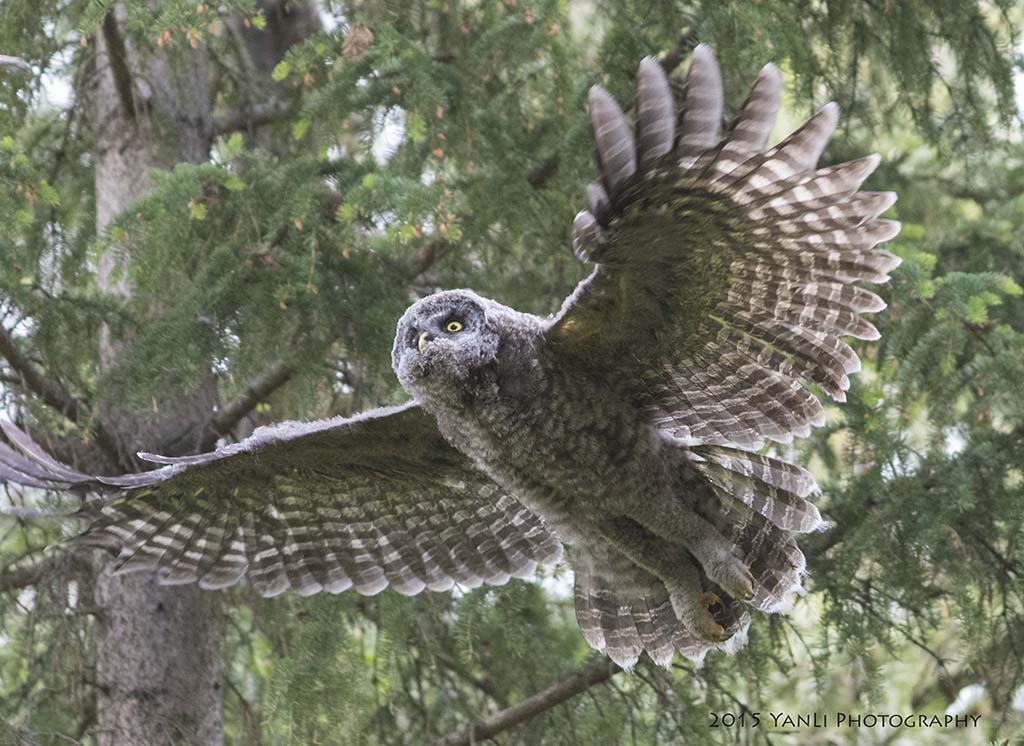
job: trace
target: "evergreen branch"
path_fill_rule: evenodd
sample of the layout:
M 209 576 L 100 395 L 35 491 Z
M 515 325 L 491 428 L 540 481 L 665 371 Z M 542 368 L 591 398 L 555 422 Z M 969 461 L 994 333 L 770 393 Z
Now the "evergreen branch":
M 34 394 L 44 403 L 77 425 L 89 428 L 93 431 L 96 442 L 115 462 L 119 462 L 119 451 L 115 440 L 99 422 L 90 418 L 90 409 L 87 402 L 66 392 L 60 384 L 44 376 L 26 356 L 20 351 L 7 330 L 0 327 L 0 356 L 8 362 L 16 376 L 5 376 L 5 382 L 15 382 Z
M 460 662 L 440 651 L 432 653 L 435 660 L 458 677 L 468 683 L 502 707 L 507 707 L 507 699 L 493 686 L 489 676 L 485 678 L 476 676 L 465 668 Z
M 426 243 L 418 249 L 414 256 L 410 266 L 410 270 L 411 278 L 414 279 L 430 269 L 433 265 L 447 254 L 450 248 L 450 244 L 446 237 L 436 237 Z
M 229 689 L 239 701 L 242 708 L 242 712 L 247 742 L 255 746 L 259 746 L 262 742 L 262 735 L 259 726 L 259 718 L 256 714 L 252 705 L 239 688 L 229 676 L 224 676 L 224 679 Z
M 289 102 L 278 99 L 273 99 L 266 101 L 229 109 L 215 116 L 213 122 L 214 135 L 226 134 L 234 131 L 252 129 L 270 123 L 277 117 L 289 111 L 290 106 Z
M 270 365 L 267 371 L 250 382 L 243 393 L 222 407 L 210 423 L 208 430 L 204 435 L 200 447 L 201 451 L 211 450 L 220 436 L 228 432 L 243 418 L 252 411 L 260 401 L 289 381 L 295 372 L 294 368 L 279 359 Z
M 31 75 L 32 70 L 30 64 L 26 61 L 18 57 L 0 54 L 0 72 L 24 76 Z
M 475 723 L 460 727 L 455 731 L 435 741 L 433 746 L 466 746 L 491 738 L 497 734 L 516 726 L 597 685 L 605 682 L 623 669 L 606 659 L 591 667 L 574 673 L 516 705 L 500 711 Z
M 997 562 L 1006 574 L 1018 578 L 1021 574 L 1017 564 L 1006 557 L 1002 554 L 978 532 L 970 530 L 968 532 Z
M 691 30 L 682 36 L 671 50 L 665 54 L 661 61 L 662 66 L 667 76 L 671 75 L 674 70 L 680 65 L 684 58 L 692 52 L 699 40 L 695 30 Z M 543 159 L 527 176 L 527 181 L 533 189 L 541 190 L 558 171 L 560 163 L 559 154 L 554 154 Z M 635 100 L 630 103 L 629 109 L 635 105 Z

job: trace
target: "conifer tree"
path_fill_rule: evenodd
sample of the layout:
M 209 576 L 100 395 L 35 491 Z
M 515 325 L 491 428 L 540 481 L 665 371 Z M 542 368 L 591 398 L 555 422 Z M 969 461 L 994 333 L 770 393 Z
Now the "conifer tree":
M 506 744 L 800 743 L 809 732 L 771 721 L 770 712 L 974 713 L 982 717 L 975 729 L 884 727 L 877 743 L 1004 742 L 1024 726 L 1024 563 L 1019 556 L 1024 534 L 1024 235 L 1019 118 L 1013 89 L 1020 10 L 1005 0 L 680 2 L 221 0 L 3 0 L 0 9 L 0 391 L 4 411 L 61 459 L 93 474 L 137 470 L 136 450 L 184 455 L 243 438 L 259 423 L 351 413 L 404 399 L 388 365 L 395 320 L 413 298 L 442 287 L 471 287 L 520 309 L 551 312 L 584 272 L 568 250 L 569 228 L 593 169 L 584 100 L 595 81 L 628 102 L 637 61 L 653 53 L 668 71 L 682 69 L 697 42 L 710 43 L 722 63 L 728 105 L 738 105 L 761 65 L 774 60 L 786 73 L 788 125 L 832 98 L 841 104 L 844 126 L 824 156 L 827 163 L 878 150 L 884 163 L 868 186 L 898 192 L 902 265 L 885 291 L 889 308 L 876 318 L 883 340 L 857 345 L 865 365 L 842 407 L 829 408 L 827 425 L 786 455 L 811 465 L 823 485 L 822 512 L 834 525 L 809 545 L 809 593 L 791 616 L 759 619 L 739 656 L 710 658 L 700 671 L 679 658 L 670 672 L 643 663 L 627 675 L 590 653 L 575 627 L 564 575 L 453 594 L 257 598 L 245 585 L 218 594 L 111 576 L 111 557 L 53 547 L 78 527 L 32 513 L 73 510 L 84 496 L 7 488 L 4 505 L 24 514 L 0 519 L 0 743 L 474 743 L 493 737 Z M 868 731 L 843 729 L 832 720 L 825 735 L 845 743 Z

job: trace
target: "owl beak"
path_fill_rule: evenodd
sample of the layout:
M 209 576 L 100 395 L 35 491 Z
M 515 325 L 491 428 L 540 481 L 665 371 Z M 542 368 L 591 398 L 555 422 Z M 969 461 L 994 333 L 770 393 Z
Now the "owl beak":
M 433 339 L 432 335 L 428 332 L 424 331 L 419 336 L 417 342 L 417 347 L 421 355 L 425 351 L 427 344 Z

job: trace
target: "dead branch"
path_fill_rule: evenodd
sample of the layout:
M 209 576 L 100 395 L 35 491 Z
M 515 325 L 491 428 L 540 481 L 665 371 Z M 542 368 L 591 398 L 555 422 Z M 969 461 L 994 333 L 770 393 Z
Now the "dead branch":
M 450 244 L 447 238 L 438 236 L 423 244 L 415 253 L 410 264 L 410 275 L 413 280 L 428 270 L 449 252 Z
M 433 746 L 468 746 L 491 738 L 495 735 L 525 722 L 531 718 L 597 685 L 605 682 L 623 669 L 606 659 L 595 665 L 572 674 L 520 703 L 498 712 L 491 716 L 458 729 L 452 733 L 435 741 Z
M 219 437 L 227 433 L 243 418 L 253 410 L 260 401 L 289 381 L 295 372 L 294 368 L 282 361 L 278 360 L 271 364 L 267 371 L 250 382 L 243 393 L 222 407 L 210 423 L 210 427 L 201 442 L 200 449 L 204 451 L 211 450 Z

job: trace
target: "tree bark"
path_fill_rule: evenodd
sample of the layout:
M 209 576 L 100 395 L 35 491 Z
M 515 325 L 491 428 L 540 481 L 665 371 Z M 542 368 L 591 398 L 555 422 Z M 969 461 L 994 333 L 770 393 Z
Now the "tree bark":
M 159 587 L 149 575 L 115 576 L 109 556 L 96 554 L 96 603 L 100 610 L 97 628 L 97 730 L 102 746 L 197 744 L 216 746 L 222 743 L 220 637 L 218 596 L 193 587 Z M 169 168 L 178 162 L 200 162 L 208 158 L 213 128 L 206 57 L 202 50 L 140 49 L 124 36 L 118 8 L 110 12 L 96 36 L 96 75 L 88 92 L 92 127 L 96 137 L 95 164 L 96 226 L 100 232 L 150 188 L 149 169 Z M 100 409 L 104 427 L 116 437 L 122 455 L 145 449 L 180 453 L 197 441 L 216 403 L 213 376 L 204 372 L 204 381 L 193 393 L 161 392 L 157 411 L 130 411 L 109 402 Z M 110 250 L 98 266 L 98 283 L 106 292 L 129 296 L 133 290 L 117 267 L 131 258 Z M 106 329 L 99 341 L 103 367 L 114 367 L 132 340 L 116 338 Z
M 217 746 L 223 743 L 221 692 L 223 676 L 220 654 L 221 633 L 218 594 L 196 588 L 159 586 L 151 575 L 115 576 L 108 555 L 96 555 L 96 601 L 99 608 L 97 636 L 98 728 L 100 746 L 187 744 Z M 207 56 L 202 48 L 142 46 L 124 34 L 122 6 L 116 5 L 97 31 L 95 73 L 84 98 L 88 101 L 90 122 L 95 136 L 96 227 L 101 232 L 150 188 L 150 169 L 207 161 L 215 131 Z M 132 412 L 117 402 L 104 402 L 99 409 L 103 428 L 115 441 L 122 467 L 138 466 L 133 454 L 141 449 L 175 455 L 211 448 L 216 442 L 210 435 L 236 423 L 267 389 L 283 384 L 293 372 L 281 362 L 268 372 L 268 380 L 254 383 L 252 394 L 227 407 L 230 417 L 216 417 L 216 381 L 211 369 L 198 371 L 199 385 L 190 391 L 154 392 L 155 408 Z M 289 46 L 318 27 L 318 19 L 310 4 L 298 3 L 285 8 L 279 3 L 263 0 L 269 20 L 262 37 L 250 40 L 248 53 L 255 56 L 256 87 L 269 87 L 269 71 Z M 98 264 L 97 283 L 106 292 L 129 297 L 133 291 L 121 267 L 132 258 L 109 250 Z M 118 338 L 105 329 L 99 341 L 102 367 L 115 367 L 132 343 L 130 336 Z
M 317 10 L 311 3 L 305 2 L 299 3 L 288 0 L 257 0 L 256 6 L 262 11 L 267 21 L 266 30 L 262 31 L 254 27 L 246 27 L 240 23 L 236 23 L 236 28 L 244 41 L 250 61 L 257 72 L 268 74 L 283 57 L 288 48 L 320 30 L 321 26 Z M 260 81 L 264 88 L 269 81 Z

